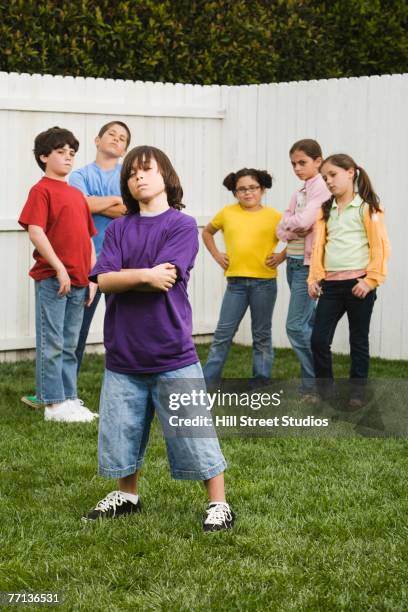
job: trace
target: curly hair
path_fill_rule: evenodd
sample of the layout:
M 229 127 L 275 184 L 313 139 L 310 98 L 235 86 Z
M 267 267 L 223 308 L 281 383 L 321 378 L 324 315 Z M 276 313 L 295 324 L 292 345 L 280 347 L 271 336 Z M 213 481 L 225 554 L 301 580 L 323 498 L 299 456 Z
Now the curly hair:
M 224 178 L 223 184 L 227 189 L 235 194 L 236 190 L 237 183 L 239 179 L 246 176 L 250 176 L 254 178 L 259 184 L 263 189 L 269 189 L 272 185 L 272 176 L 268 172 L 264 170 L 260 170 L 252 168 L 244 168 L 234 173 L 233 171 Z
M 33 152 L 38 165 L 44 172 L 46 168 L 46 164 L 39 158 L 42 156 L 49 156 L 53 150 L 63 148 L 66 144 L 76 152 L 79 150 L 79 142 L 75 137 L 72 132 L 66 129 L 55 126 L 35 136 L 34 147 Z

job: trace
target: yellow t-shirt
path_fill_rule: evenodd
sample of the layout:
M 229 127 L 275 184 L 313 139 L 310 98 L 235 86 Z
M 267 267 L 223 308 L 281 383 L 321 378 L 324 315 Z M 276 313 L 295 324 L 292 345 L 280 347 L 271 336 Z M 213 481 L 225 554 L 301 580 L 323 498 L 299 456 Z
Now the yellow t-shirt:
M 265 263 L 266 257 L 274 252 L 279 241 L 276 235 L 276 229 L 282 217 L 281 213 L 273 208 L 265 207 L 255 212 L 246 211 L 238 203 L 222 208 L 210 222 L 217 229 L 223 231 L 226 250 L 230 263 L 228 268 L 225 272 L 225 276 L 230 277 L 276 278 L 278 270 L 268 267 Z

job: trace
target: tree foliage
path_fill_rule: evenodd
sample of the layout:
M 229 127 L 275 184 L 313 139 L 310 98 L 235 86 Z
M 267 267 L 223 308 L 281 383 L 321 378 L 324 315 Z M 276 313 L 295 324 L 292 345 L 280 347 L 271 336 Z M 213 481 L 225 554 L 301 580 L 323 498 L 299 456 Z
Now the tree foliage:
M 0 69 L 5 71 L 190 83 L 246 84 L 407 72 L 408 67 L 408 42 L 407 38 L 408 4 L 402 0 L 146 0 L 9 0 L 0 4 Z

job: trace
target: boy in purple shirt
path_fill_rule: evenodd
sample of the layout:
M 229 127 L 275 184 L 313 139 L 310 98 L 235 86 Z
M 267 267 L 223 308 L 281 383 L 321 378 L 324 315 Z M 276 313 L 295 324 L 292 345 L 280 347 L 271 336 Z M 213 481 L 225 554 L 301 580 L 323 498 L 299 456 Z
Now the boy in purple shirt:
M 182 430 L 171 431 L 171 414 L 169 410 L 169 394 L 163 402 L 163 391 L 176 384 L 183 393 L 197 386 L 203 389 L 203 376 L 192 339 L 192 315 L 187 293 L 187 285 L 198 249 L 198 230 L 194 219 L 180 212 L 183 192 L 177 175 L 166 155 L 155 147 L 135 147 L 125 158 L 121 175 L 121 190 L 128 214 L 110 224 L 106 231 L 102 252 L 91 274 L 91 279 L 97 279 L 101 291 L 108 294 L 104 330 L 106 354 L 106 367 L 100 405 L 99 456 L 99 473 L 107 477 L 119 479 L 119 490 L 111 492 L 84 516 L 84 520 L 111 518 L 140 511 L 141 507 L 136 487 L 155 409 L 165 433 L 167 450 L 173 479 L 204 480 L 209 498 L 209 505 L 203 527 L 205 531 L 216 531 L 233 527 L 234 515 L 225 500 L 223 472 L 226 466 L 212 423 L 205 434 L 183 435 Z

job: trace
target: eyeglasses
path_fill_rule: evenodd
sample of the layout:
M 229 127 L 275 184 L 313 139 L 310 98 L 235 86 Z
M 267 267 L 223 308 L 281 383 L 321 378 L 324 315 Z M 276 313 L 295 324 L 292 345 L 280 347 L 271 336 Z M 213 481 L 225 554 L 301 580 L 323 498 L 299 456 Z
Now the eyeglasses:
M 248 192 L 249 193 L 255 193 L 261 187 L 259 185 L 255 186 L 243 187 L 236 189 L 236 193 L 240 195 L 244 195 Z

